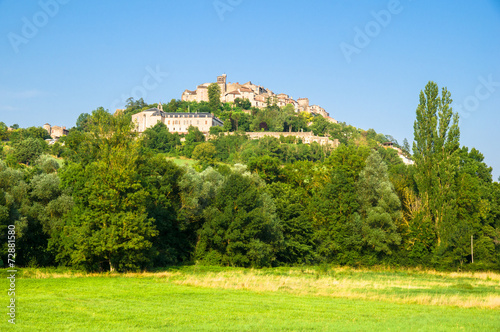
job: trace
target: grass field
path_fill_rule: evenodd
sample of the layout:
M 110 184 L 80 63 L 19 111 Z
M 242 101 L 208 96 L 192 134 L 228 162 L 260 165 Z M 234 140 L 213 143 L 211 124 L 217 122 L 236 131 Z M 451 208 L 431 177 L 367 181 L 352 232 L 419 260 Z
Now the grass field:
M 493 273 L 442 273 L 434 271 L 404 270 L 357 270 L 345 268 L 287 268 L 254 270 L 230 268 L 212 268 L 191 266 L 168 269 L 164 271 L 130 274 L 91 274 L 61 269 L 26 269 L 19 273 L 16 286 L 17 302 L 16 331 L 142 331 L 146 330 L 171 331 L 209 330 L 228 331 L 264 331 L 268 330 L 319 331 L 376 331 L 380 330 L 401 331 L 500 331 L 500 275 Z M 5 313 L 0 325 L 1 332 L 9 329 L 8 317 Z M 7 292 L 2 292 L 2 303 L 8 303 Z
M 167 157 L 167 159 L 172 161 L 178 166 L 193 166 L 195 165 L 197 161 L 192 159 L 188 159 L 183 157 L 176 158 L 172 157 Z

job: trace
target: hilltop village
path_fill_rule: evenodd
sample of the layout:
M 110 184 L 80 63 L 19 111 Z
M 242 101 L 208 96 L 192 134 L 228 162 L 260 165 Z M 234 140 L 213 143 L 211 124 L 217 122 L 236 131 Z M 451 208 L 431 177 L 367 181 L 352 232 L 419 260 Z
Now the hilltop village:
M 265 109 L 269 104 L 273 104 L 281 108 L 291 104 L 296 114 L 303 112 L 309 113 L 312 117 L 320 115 L 330 123 L 339 123 L 334 119 L 323 108 L 317 105 L 309 105 L 309 98 L 300 98 L 296 101 L 285 94 L 276 94 L 266 88 L 248 82 L 244 84 L 227 82 L 226 74 L 217 77 L 217 83 L 220 89 L 220 103 L 234 103 L 238 100 L 248 100 L 252 108 Z M 221 127 L 225 124 L 211 112 L 167 112 L 163 110 L 163 106 L 161 102 L 156 106 L 132 115 L 132 121 L 136 124 L 135 131 L 141 133 L 154 126 L 159 122 L 163 123 L 171 133 L 187 134 L 189 126 L 194 126 L 209 139 L 211 127 Z M 331 140 L 328 136 L 322 137 L 315 135 L 311 132 L 292 132 L 290 127 L 288 132 L 279 131 L 245 132 L 250 139 L 259 139 L 265 136 L 276 137 L 294 137 L 306 144 L 315 142 L 321 145 L 328 145 L 334 147 L 339 145 L 338 139 Z M 189 102 L 209 102 L 208 86 L 213 83 L 205 83 L 198 86 L 195 91 L 185 90 L 180 101 Z
M 227 74 L 216 77 L 221 92 L 220 97 L 221 102 L 234 102 L 237 98 L 249 100 L 252 107 L 263 108 L 267 107 L 268 102 L 276 103 L 278 107 L 283 107 L 289 104 L 293 105 L 296 112 L 305 112 L 322 116 L 329 121 L 333 123 L 339 123 L 333 119 L 325 109 L 317 105 L 309 105 L 309 98 L 299 98 L 295 100 L 288 95 L 283 93 L 277 94 L 273 93 L 270 89 L 254 84 L 250 81 L 244 84 L 227 82 Z M 196 91 L 185 90 L 182 95 L 181 101 L 195 101 L 200 102 L 202 101 L 209 102 L 208 92 L 208 88 L 211 83 L 205 83 L 197 86 Z

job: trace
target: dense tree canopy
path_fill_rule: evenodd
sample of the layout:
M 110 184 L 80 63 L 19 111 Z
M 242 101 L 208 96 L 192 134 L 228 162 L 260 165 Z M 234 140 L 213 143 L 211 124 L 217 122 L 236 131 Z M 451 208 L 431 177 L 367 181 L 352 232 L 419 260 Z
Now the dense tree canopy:
M 48 132 L 38 127 L 8 129 L 0 122 L 0 238 L 4 240 L 8 225 L 16 226 L 17 265 L 22 266 L 66 265 L 93 271 L 125 271 L 188 263 L 257 267 L 302 264 L 312 264 L 425 266 L 441 269 L 500 270 L 500 185 L 492 180 L 492 169 L 485 164 L 483 155 L 475 148 L 460 147 L 458 117 L 451 108 L 451 94 L 445 89 L 439 90 L 435 83 L 429 82 L 421 93 L 417 107 L 412 152 L 406 139 L 401 147 L 392 136 L 329 121 L 321 116 L 295 112 L 293 105 L 278 107 L 275 100 L 269 99 L 267 107 L 260 109 L 249 107 L 248 100 L 240 99 L 232 103 L 171 101 L 162 107 L 169 112 L 214 112 L 225 124 L 207 134 L 192 126 L 185 134 L 170 133 L 164 124 L 159 123 L 139 135 L 133 131 L 130 115 L 158 105 L 128 99 L 125 111 L 112 114 L 102 108 L 81 115 L 67 136 L 52 145 L 47 142 Z M 245 131 L 307 131 L 341 141 L 337 148 L 305 143 L 294 137 L 267 137 L 251 141 Z M 7 241 L 1 241 L 0 266 L 6 262 Z M 403 164 L 402 155 L 415 161 L 414 165 Z M 193 166 L 176 166 L 188 162 Z

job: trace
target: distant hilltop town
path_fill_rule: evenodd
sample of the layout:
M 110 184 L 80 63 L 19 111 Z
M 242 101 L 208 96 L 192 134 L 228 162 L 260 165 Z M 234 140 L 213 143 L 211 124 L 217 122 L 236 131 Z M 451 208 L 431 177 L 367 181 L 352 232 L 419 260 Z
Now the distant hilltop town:
M 291 104 L 294 106 L 296 112 L 307 112 L 313 114 L 321 115 L 328 120 L 334 123 L 339 123 L 334 119 L 321 107 L 317 105 L 309 105 L 309 98 L 304 98 L 294 99 L 284 93 L 276 94 L 269 89 L 248 82 L 243 84 L 227 82 L 227 75 L 224 74 L 216 78 L 221 91 L 220 102 L 234 102 L 237 98 L 249 100 L 252 107 L 262 108 L 266 108 L 268 99 L 270 99 L 281 107 Z M 188 90 L 184 91 L 181 98 L 182 101 L 195 101 L 199 102 L 204 101 L 209 102 L 208 91 L 208 86 L 213 83 L 205 83 L 197 86 L 196 90 L 192 91 Z

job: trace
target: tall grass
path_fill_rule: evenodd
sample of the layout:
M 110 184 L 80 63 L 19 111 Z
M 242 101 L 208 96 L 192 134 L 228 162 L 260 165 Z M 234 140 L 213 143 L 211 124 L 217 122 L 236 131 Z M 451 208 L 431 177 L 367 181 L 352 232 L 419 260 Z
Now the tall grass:
M 500 309 L 500 274 L 493 272 L 454 272 L 450 273 L 431 270 L 411 269 L 394 269 L 381 267 L 370 269 L 356 269 L 345 267 L 318 267 L 296 268 L 254 269 L 191 266 L 170 268 L 163 271 L 119 274 L 103 273 L 90 273 L 61 269 L 56 270 L 46 269 L 23 269 L 22 278 L 63 278 L 102 277 L 155 278 L 162 282 L 180 285 L 208 288 L 240 290 L 247 290 L 259 292 L 281 292 L 296 295 L 319 296 L 354 299 L 378 300 L 395 303 L 454 306 L 468 308 L 475 307 L 479 308 Z

